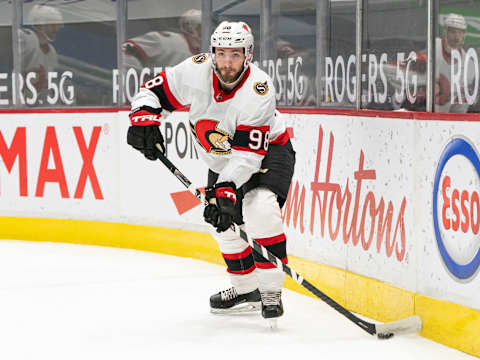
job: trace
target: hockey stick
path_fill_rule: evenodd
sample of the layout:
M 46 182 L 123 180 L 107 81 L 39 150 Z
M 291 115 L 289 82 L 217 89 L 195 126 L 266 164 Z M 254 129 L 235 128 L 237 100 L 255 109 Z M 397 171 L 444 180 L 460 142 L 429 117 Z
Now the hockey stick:
M 287 265 L 261 245 L 248 236 L 245 231 L 235 225 L 235 232 L 253 248 L 258 253 L 268 260 L 278 268 L 281 269 L 295 281 L 323 301 L 368 333 L 372 335 L 376 334 L 379 339 L 387 339 L 391 337 L 395 334 L 413 333 L 421 330 L 422 324 L 420 317 L 416 315 L 405 318 L 397 321 L 381 324 L 375 324 L 361 319 L 348 310 L 318 289 L 312 284 L 297 273 Z M 179 169 L 162 153 L 159 159 L 184 185 L 194 195 L 205 204 L 205 195 L 199 191 Z

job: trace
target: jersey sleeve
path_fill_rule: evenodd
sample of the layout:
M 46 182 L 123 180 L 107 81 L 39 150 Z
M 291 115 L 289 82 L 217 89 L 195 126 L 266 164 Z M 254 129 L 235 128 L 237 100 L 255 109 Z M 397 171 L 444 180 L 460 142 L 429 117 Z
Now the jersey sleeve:
M 271 88 L 271 93 L 266 96 L 251 102 L 250 106 L 256 106 L 255 110 L 247 114 L 242 112 L 238 118 L 235 131 L 231 145 L 231 157 L 224 169 L 220 172 L 218 181 L 232 181 L 239 187 L 249 180 L 252 175 L 260 170 L 263 159 L 267 152 L 269 143 L 270 133 L 275 114 L 275 97 L 274 90 Z M 255 100 L 254 96 L 251 100 Z
M 200 54 L 189 58 L 178 64 L 163 71 L 154 78 L 142 85 L 139 91 L 132 101 L 132 108 L 137 108 L 143 106 L 150 106 L 154 108 L 162 108 L 170 112 L 188 105 L 191 103 L 192 93 L 190 79 L 195 78 L 196 72 L 198 72 L 198 68 L 195 68 L 198 62 L 199 57 L 203 56 L 208 57 L 204 54 Z
M 36 35 L 33 34 L 33 31 L 26 29 L 28 30 L 21 30 L 20 32 L 21 54 L 23 61 L 23 66 L 25 70 L 30 71 L 35 64 L 33 64 L 34 57 L 36 45 L 35 44 L 35 39 Z

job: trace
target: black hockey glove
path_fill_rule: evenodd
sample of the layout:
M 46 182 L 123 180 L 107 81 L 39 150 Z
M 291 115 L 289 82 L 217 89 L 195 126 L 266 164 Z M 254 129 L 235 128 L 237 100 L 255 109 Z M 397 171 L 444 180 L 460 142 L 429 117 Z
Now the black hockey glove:
M 127 143 L 137 150 L 144 154 L 147 159 L 156 161 L 165 150 L 164 140 L 159 128 L 162 109 L 156 109 L 145 106 L 138 109 L 134 109 L 130 114 L 131 125 L 128 130 L 127 137 Z M 162 150 L 160 151 L 155 144 L 159 144 Z
M 150 160 L 157 160 L 164 151 L 160 151 L 156 146 L 157 142 L 164 150 L 164 140 L 159 129 L 159 125 L 149 125 L 147 126 L 130 126 L 128 130 L 127 137 L 127 143 L 145 155 L 146 158 Z
M 208 204 L 204 210 L 204 220 L 214 226 L 219 233 L 228 230 L 233 223 L 235 213 L 236 195 L 236 185 L 232 182 L 222 182 L 206 189 L 206 197 Z

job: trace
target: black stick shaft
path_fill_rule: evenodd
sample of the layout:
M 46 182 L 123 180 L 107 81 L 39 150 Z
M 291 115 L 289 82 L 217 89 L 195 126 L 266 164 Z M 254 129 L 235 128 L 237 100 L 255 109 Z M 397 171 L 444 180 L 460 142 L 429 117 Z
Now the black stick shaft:
M 306 289 L 315 296 L 323 301 L 365 331 L 372 335 L 376 334 L 376 328 L 375 324 L 369 322 L 361 319 L 348 310 L 324 293 L 317 288 L 312 284 L 297 273 L 287 265 L 282 263 L 281 260 L 257 242 L 250 238 L 248 236 L 245 231 L 235 226 L 235 231 L 239 234 L 242 239 L 249 243 L 251 247 L 261 255 L 267 259 L 278 268 L 281 269 L 295 281 Z M 159 158 L 165 166 L 199 199 L 203 202 L 205 202 L 205 197 L 200 191 L 196 189 L 186 176 L 172 163 L 163 155 Z
M 252 248 L 279 268 L 281 269 L 296 282 L 305 288 L 311 293 L 323 301 L 367 332 L 373 335 L 376 333 L 375 325 L 359 318 L 334 300 L 317 288 L 307 280 L 302 277 L 286 264 L 282 263 L 281 260 L 257 242 L 250 238 L 248 236 L 244 231 L 240 229 L 240 237 L 251 245 Z

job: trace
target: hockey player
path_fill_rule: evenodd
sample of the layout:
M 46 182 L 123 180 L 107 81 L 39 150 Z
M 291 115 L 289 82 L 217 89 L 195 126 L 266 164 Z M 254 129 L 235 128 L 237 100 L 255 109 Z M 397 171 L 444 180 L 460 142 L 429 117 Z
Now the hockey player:
M 190 129 L 195 139 L 198 152 L 209 168 L 206 196 L 209 204 L 204 208 L 204 219 L 217 230 L 214 234 L 227 265 L 232 287 L 211 296 L 210 301 L 211 311 L 215 313 L 257 310 L 261 307 L 263 318 L 277 318 L 283 314 L 281 292 L 285 274 L 260 255 L 253 253 L 248 244 L 237 236 L 231 228 L 233 223 L 242 224 L 249 235 L 287 264 L 286 239 L 283 229 L 280 210 L 287 196 L 293 172 L 295 156 L 282 116 L 275 109 L 275 90 L 268 75 L 252 63 L 254 39 L 249 26 L 243 22 L 229 22 L 223 21 L 211 36 L 210 53 L 196 55 L 165 71 L 143 85 L 133 101 L 130 115 L 131 123 L 127 137 L 128 143 L 151 160 L 156 160 L 160 154 L 155 145 L 164 143 L 159 127 L 161 118 L 184 105 L 190 105 L 189 117 Z
M 142 35 L 127 40 L 122 46 L 126 67 L 136 69 L 139 73 L 143 68 L 164 67 L 176 65 L 187 57 L 199 53 L 201 44 L 201 11 L 196 9 L 191 9 L 182 14 L 179 20 L 180 33 L 169 31 L 152 31 Z
M 436 45 L 435 108 L 435 112 L 446 112 L 463 113 L 467 112 L 469 105 L 465 97 L 465 86 L 468 86 L 474 80 L 474 76 L 473 72 L 465 74 L 465 52 L 462 47 L 464 43 L 465 33 L 467 26 L 465 19 L 462 15 L 452 13 L 447 15 L 444 21 L 444 27 L 443 38 L 436 38 Z M 452 96 L 451 90 L 452 74 L 452 69 L 455 74 L 460 73 L 460 87 L 454 86 L 454 90 L 459 88 L 460 91 L 455 91 Z M 460 63 L 452 57 L 452 50 L 458 51 L 461 61 Z M 468 83 L 464 84 L 465 77 Z
M 462 47 L 464 43 L 465 33 L 467 26 L 464 16 L 452 13 L 445 17 L 443 37 L 436 38 L 435 67 L 434 110 L 438 112 L 465 113 L 469 106 L 465 97 L 465 78 L 468 86 L 473 82 L 475 75 L 471 64 L 466 75 L 465 52 Z M 388 80 L 396 92 L 401 91 L 405 92 L 401 105 L 396 100 L 396 96 L 392 97 L 394 108 L 403 108 L 410 111 L 426 111 L 427 60 L 428 56 L 426 49 L 417 53 L 414 62 L 410 56 L 402 64 L 385 64 L 383 68 Z M 406 95 L 408 89 L 404 91 L 405 83 L 399 80 L 398 70 L 400 70 L 415 97 L 410 101 Z M 452 85 L 452 69 L 454 74 L 460 74 L 454 85 L 454 97 L 451 93 Z M 460 61 L 451 55 L 453 50 L 457 51 Z M 409 67 L 408 78 L 406 68 Z
M 28 20 L 32 27 L 31 29 L 21 29 L 20 37 L 22 53 L 23 71 L 25 77 L 28 73 L 35 72 L 35 77 L 32 82 L 35 88 L 39 102 L 44 102 L 47 94 L 47 77 L 49 72 L 55 71 L 58 66 L 58 58 L 56 50 L 52 44 L 56 39 L 57 32 L 63 25 L 63 16 L 57 9 L 51 6 L 37 4 L 33 6 L 29 13 Z

